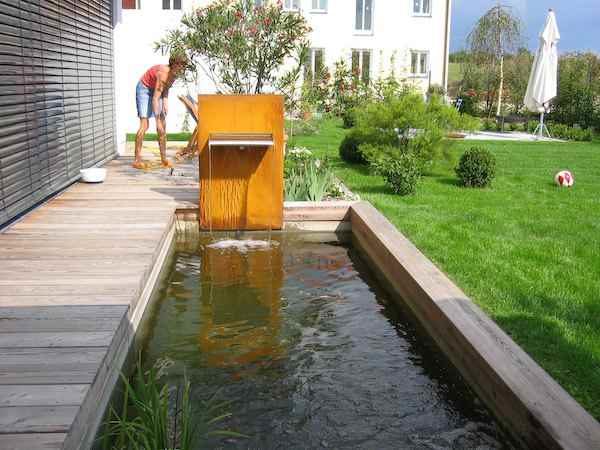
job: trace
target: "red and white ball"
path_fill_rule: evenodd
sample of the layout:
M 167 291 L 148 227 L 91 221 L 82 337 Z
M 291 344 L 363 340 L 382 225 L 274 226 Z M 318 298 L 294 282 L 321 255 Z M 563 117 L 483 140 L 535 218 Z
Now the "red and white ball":
M 571 172 L 566 170 L 565 170 L 558 172 L 555 176 L 555 180 L 556 184 L 560 187 L 567 187 L 569 188 L 573 186 L 575 181 L 573 176 Z

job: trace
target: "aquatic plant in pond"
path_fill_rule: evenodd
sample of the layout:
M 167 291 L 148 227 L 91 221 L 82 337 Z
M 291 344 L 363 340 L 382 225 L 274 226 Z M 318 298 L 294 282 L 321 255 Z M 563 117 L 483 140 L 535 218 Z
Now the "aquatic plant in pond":
M 137 364 L 131 379 L 121 373 L 121 377 L 124 387 L 122 404 L 119 411 L 111 406 L 102 441 L 103 450 L 172 449 L 191 450 L 192 438 L 190 391 L 190 385 L 188 380 L 184 379 L 182 383 L 170 389 L 168 384 L 164 384 L 159 381 L 164 375 L 166 370 L 171 363 L 167 360 L 158 360 L 148 371 L 144 371 L 140 360 Z M 170 406 L 173 399 L 176 406 Z
M 131 378 L 121 374 L 123 386 L 122 401 L 118 410 L 114 404 L 110 406 L 108 418 L 104 424 L 104 431 L 100 439 L 102 450 L 145 450 L 149 449 L 180 450 L 190 450 L 199 448 L 195 445 L 195 437 L 206 435 L 238 437 L 246 437 L 242 434 L 222 429 L 213 429 L 220 422 L 232 416 L 226 409 L 231 402 L 218 400 L 218 390 L 206 401 L 197 402 L 200 407 L 193 411 L 191 395 L 191 384 L 185 375 L 181 382 L 174 385 L 160 380 L 166 377 L 168 368 L 173 364 L 170 359 L 158 359 L 146 372 L 143 367 L 140 355 Z M 193 417 L 197 418 L 192 422 Z

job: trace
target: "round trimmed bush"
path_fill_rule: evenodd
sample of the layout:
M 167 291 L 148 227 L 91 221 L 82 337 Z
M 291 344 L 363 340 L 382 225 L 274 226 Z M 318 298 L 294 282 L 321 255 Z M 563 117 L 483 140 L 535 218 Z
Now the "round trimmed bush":
M 481 147 L 472 147 L 461 156 L 459 163 L 455 170 L 461 185 L 468 187 L 484 187 L 489 186 L 495 176 L 496 162 L 494 155 L 485 148 Z
M 421 169 L 419 160 L 412 153 L 403 153 L 392 159 L 387 159 L 376 166 L 377 170 L 383 177 L 388 185 L 395 194 L 403 195 L 410 195 L 416 192 L 417 185 L 421 177 Z
M 365 164 L 367 161 L 362 153 L 359 148 L 361 144 L 365 143 L 363 138 L 355 131 L 351 131 L 345 136 L 340 145 L 339 150 L 339 154 L 342 159 L 347 162 L 352 163 Z

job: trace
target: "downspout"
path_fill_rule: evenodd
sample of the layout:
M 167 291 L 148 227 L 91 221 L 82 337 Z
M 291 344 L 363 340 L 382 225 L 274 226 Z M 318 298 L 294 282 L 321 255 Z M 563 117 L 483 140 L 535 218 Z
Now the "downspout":
M 446 0 L 446 9 L 445 32 L 445 40 L 444 55 L 443 78 L 442 84 L 443 83 L 444 90 L 447 94 L 448 89 L 449 61 L 450 32 L 451 16 L 451 12 L 452 0 Z

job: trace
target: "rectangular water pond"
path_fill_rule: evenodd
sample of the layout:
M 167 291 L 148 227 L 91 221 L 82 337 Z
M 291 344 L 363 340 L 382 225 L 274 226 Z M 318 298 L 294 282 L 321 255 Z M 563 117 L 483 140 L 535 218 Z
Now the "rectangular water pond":
M 217 427 L 244 433 L 248 439 L 198 436 L 198 448 L 227 448 L 261 449 L 288 448 L 438 449 L 504 449 L 513 448 L 487 410 L 411 316 L 400 309 L 351 245 L 336 239 L 328 242 L 315 242 L 315 234 L 274 233 L 269 247 L 213 245 L 232 236 L 215 235 L 178 243 L 168 273 L 148 311 L 140 337 L 144 365 L 148 367 L 166 357 L 173 362 L 163 380 L 172 384 L 182 383 L 185 374 L 190 381 L 195 406 L 212 395 L 231 402 L 226 408 L 233 415 Z M 265 235 L 244 234 L 244 239 L 265 239 Z

